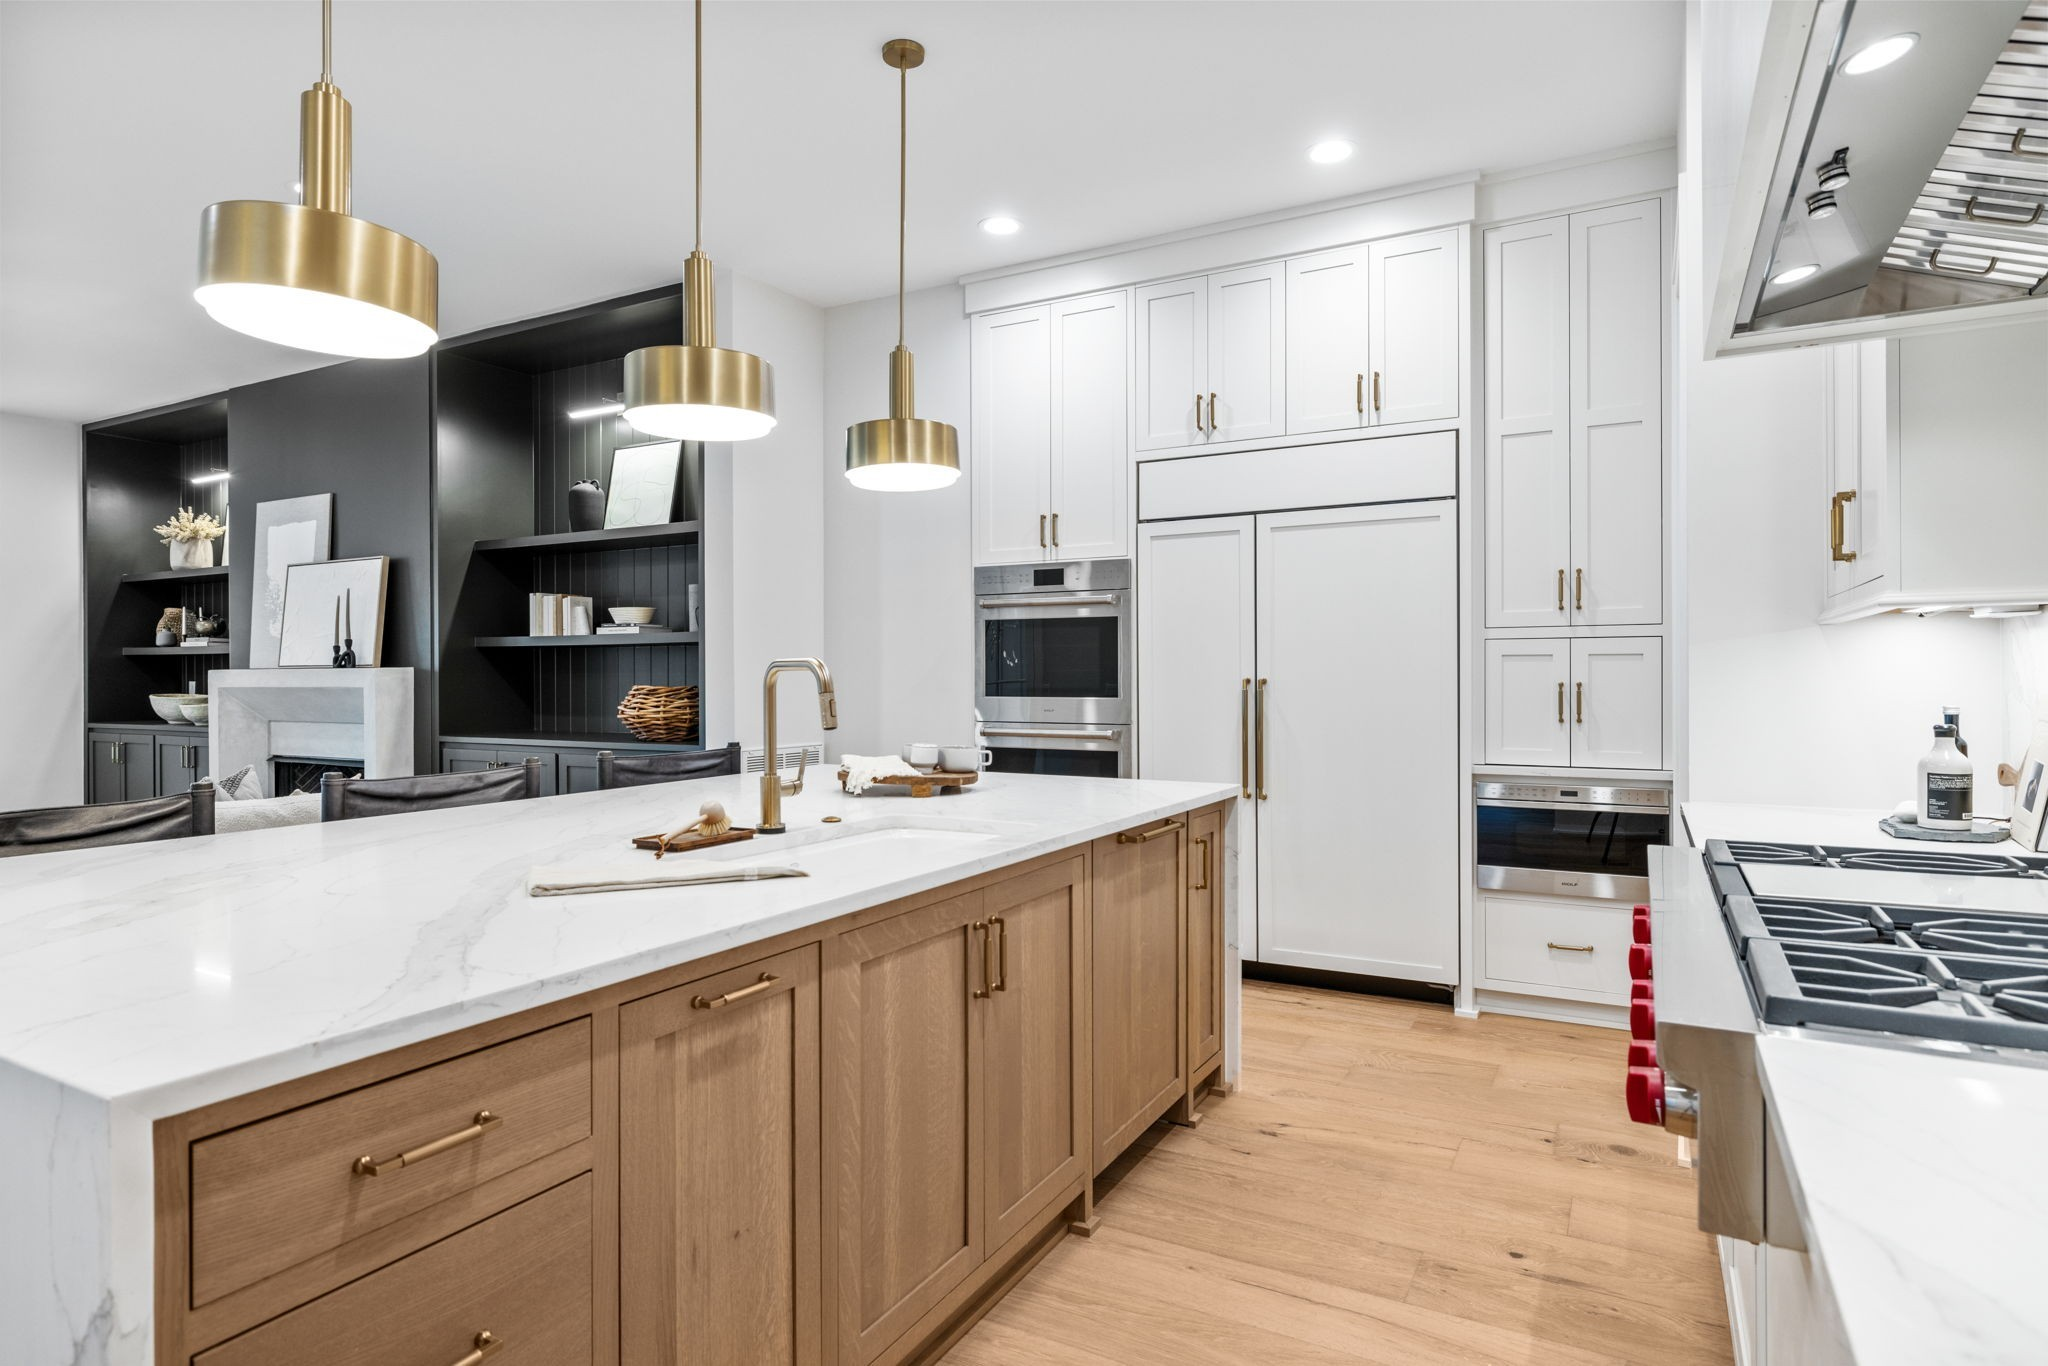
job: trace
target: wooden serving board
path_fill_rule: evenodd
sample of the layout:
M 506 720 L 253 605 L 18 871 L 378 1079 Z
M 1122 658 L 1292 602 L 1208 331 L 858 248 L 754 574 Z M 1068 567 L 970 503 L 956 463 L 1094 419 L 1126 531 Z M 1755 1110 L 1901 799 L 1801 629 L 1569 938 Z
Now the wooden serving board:
M 724 833 L 713 836 L 696 835 L 673 840 L 667 845 L 666 854 L 675 854 L 753 839 L 756 833 L 755 828 L 735 826 Z M 636 848 L 659 852 L 661 848 L 659 834 L 633 838 L 632 843 Z
M 958 790 L 977 782 L 979 774 L 974 772 L 953 772 L 936 770 L 913 777 L 896 777 L 877 779 L 869 784 L 870 789 L 879 787 L 908 788 L 912 798 L 925 798 L 933 796 L 935 792 L 946 789 Z M 843 791 L 849 773 L 842 767 L 838 774 Z

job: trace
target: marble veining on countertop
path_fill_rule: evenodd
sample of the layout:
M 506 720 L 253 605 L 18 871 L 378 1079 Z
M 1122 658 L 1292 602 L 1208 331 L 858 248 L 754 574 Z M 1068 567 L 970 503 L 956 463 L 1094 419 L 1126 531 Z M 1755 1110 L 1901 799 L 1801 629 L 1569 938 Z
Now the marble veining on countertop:
M 2042 1155 L 2048 1151 L 2048 1067 L 1971 1055 L 1766 1033 L 1757 1039 L 1757 1053 L 1775 1124 L 1790 1156 L 1791 1176 L 1810 1250 L 1826 1280 L 1859 1366 L 2036 1366 L 2048 1358 L 2048 1242 L 2048 1179 L 2042 1175 Z
M 719 799 L 742 825 L 759 812 L 755 774 L 444 811 L 0 860 L 0 1060 L 84 1094 L 165 1115 L 879 904 L 1233 795 L 1230 785 L 993 775 L 965 793 L 922 800 L 891 794 L 852 798 L 839 792 L 830 769 L 812 769 L 804 795 L 784 800 L 791 837 L 764 837 L 711 854 L 810 867 L 805 879 L 529 899 L 523 882 L 534 865 L 645 861 L 626 840 L 683 824 L 704 800 Z M 885 826 L 925 829 L 925 834 L 876 839 Z

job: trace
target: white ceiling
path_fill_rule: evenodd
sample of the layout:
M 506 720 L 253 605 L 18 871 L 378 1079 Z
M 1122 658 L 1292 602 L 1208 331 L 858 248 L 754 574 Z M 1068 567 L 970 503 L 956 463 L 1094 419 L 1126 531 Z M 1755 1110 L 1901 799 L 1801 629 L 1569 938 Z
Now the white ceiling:
M 895 77 L 878 59 L 883 40 L 905 34 L 926 43 L 928 63 L 911 75 L 911 288 L 999 266 L 1453 173 L 1506 170 L 1673 135 L 1683 28 L 1679 0 L 1546 0 L 1090 3 L 721 0 L 707 6 L 707 250 L 718 263 L 825 306 L 885 294 L 894 286 Z M 318 73 L 318 6 L 311 0 L 6 1 L 0 4 L 0 408 L 73 420 L 111 416 L 329 362 L 236 335 L 211 323 L 190 298 L 199 210 L 216 199 L 294 197 L 297 95 Z M 422 240 L 441 260 L 444 336 L 675 281 L 689 245 L 689 5 L 592 0 L 341 2 L 335 10 L 335 80 L 354 105 L 356 212 Z M 1331 135 L 1355 140 L 1359 155 L 1339 166 L 1311 165 L 1305 147 Z M 999 210 L 1024 221 L 1020 235 L 992 239 L 976 223 Z

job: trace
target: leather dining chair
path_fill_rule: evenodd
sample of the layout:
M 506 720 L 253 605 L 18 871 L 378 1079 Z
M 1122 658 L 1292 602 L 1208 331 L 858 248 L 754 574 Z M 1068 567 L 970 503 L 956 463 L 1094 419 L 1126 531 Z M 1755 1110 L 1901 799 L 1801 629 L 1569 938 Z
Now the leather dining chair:
M 640 786 L 718 776 L 735 775 L 741 772 L 741 752 L 737 740 L 720 749 L 701 751 L 619 756 L 606 749 L 597 753 L 599 790 Z
M 214 833 L 216 792 L 211 780 L 200 780 L 183 793 L 128 802 L 62 807 L 0 813 L 0 857 L 167 840 Z
M 540 760 L 530 756 L 521 765 L 480 771 L 379 779 L 347 778 L 331 772 L 323 777 L 320 790 L 322 822 L 533 799 L 541 795 Z

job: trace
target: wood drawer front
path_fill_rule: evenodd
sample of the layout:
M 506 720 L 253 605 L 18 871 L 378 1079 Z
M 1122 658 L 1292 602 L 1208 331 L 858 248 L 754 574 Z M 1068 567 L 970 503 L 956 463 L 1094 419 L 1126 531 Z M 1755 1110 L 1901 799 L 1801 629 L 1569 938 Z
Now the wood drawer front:
M 593 1289 L 593 1178 L 586 1173 L 195 1357 L 193 1366 L 275 1366 L 279 1363 L 315 1363 L 319 1366 L 454 1366 L 474 1351 L 478 1334 L 487 1331 L 501 1344 L 485 1358 L 492 1366 L 588 1366 L 592 1359 Z
M 1484 919 L 1484 959 L 1481 970 L 1485 979 L 1506 989 L 1562 989 L 1580 997 L 1627 1001 L 1629 986 L 1627 956 L 1631 924 L 1629 908 L 1616 903 L 1481 896 Z
M 192 1304 L 203 1305 L 590 1136 L 592 1129 L 591 1022 L 580 1019 L 383 1081 L 197 1142 L 191 1148 Z M 368 1177 L 353 1170 L 358 1157 L 389 1158 L 465 1130 L 484 1109 L 499 1117 L 481 1136 L 401 1168 Z

